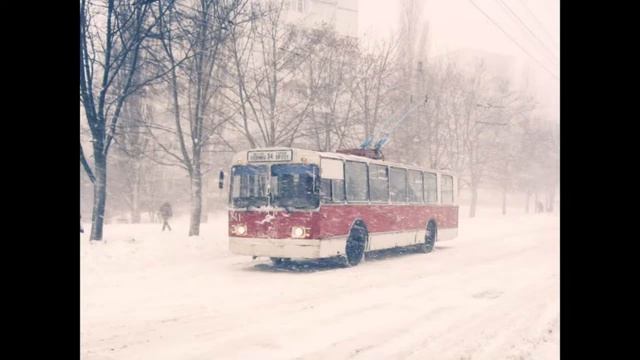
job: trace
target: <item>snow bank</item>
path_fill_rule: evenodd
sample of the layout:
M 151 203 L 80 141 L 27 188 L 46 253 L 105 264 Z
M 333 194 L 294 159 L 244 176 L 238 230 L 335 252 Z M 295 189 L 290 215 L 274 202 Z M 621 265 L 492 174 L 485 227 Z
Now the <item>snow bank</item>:
M 90 244 L 85 233 L 81 238 L 81 339 L 83 359 L 342 359 L 353 358 L 460 359 L 559 358 L 559 224 L 557 214 L 525 214 L 519 208 L 502 217 L 499 209 L 479 209 L 477 218 L 467 218 L 468 209 L 461 209 L 459 238 L 438 244 L 432 254 L 420 254 L 403 251 L 386 251 L 371 256 L 358 267 L 344 268 L 328 263 L 309 261 L 295 263 L 293 267 L 275 268 L 268 260 L 232 255 L 227 248 L 226 215 L 222 213 L 209 217 L 209 222 L 201 226 L 201 237 L 187 237 L 188 218 L 174 219 L 172 232 L 161 232 L 161 224 L 114 224 L 105 226 L 105 242 Z

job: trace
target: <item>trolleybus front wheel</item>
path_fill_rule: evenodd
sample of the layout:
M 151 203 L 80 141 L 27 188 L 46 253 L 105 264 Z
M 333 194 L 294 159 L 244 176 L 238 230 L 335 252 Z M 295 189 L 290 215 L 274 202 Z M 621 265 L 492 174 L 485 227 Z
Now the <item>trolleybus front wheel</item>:
M 291 261 L 290 258 L 282 258 L 272 257 L 270 258 L 274 266 L 284 266 L 288 265 Z

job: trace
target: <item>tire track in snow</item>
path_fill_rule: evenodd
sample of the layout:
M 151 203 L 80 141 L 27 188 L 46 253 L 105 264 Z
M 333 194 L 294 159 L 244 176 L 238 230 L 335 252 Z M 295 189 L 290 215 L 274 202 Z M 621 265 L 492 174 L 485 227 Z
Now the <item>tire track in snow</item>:
M 240 344 L 251 342 L 251 338 L 259 338 L 265 331 L 264 323 L 268 324 L 273 322 L 272 316 L 285 317 L 287 312 L 290 318 L 297 319 L 298 328 L 279 324 L 279 329 L 284 329 L 293 334 L 303 331 L 312 323 L 316 327 L 335 325 L 340 325 L 339 319 L 343 319 L 347 324 L 351 317 L 358 317 L 369 310 L 376 310 L 380 312 L 379 308 L 391 301 L 398 302 L 398 295 L 402 293 L 402 289 L 406 287 L 402 284 L 398 284 L 391 288 L 386 288 L 382 291 L 394 294 L 390 299 L 384 299 L 380 302 L 367 307 L 358 302 L 352 303 L 348 306 L 340 305 L 343 299 L 348 299 L 349 295 L 341 293 L 341 296 L 315 300 L 318 305 L 316 310 L 320 312 L 319 319 L 313 312 L 305 312 L 306 305 L 302 308 L 292 309 L 289 303 L 279 305 L 277 309 L 271 309 L 269 315 L 259 320 L 254 318 L 252 322 L 257 325 L 243 328 L 241 334 L 224 334 L 214 342 L 221 342 L 233 348 L 233 344 Z M 426 298 L 435 290 L 426 285 L 421 291 L 407 291 L 403 299 Z M 496 270 L 489 268 L 483 263 L 484 273 L 476 271 L 472 278 L 495 272 Z M 374 297 L 375 293 L 380 291 L 377 287 L 369 288 L 370 294 L 365 294 L 361 297 Z M 451 297 L 449 293 L 440 292 L 438 297 Z M 519 259 L 508 256 L 510 262 L 517 263 Z M 326 310 L 333 305 L 334 309 Z M 393 335 L 394 330 L 388 334 Z M 417 309 L 411 308 L 412 312 Z M 464 278 L 458 281 L 465 281 Z M 220 323 L 227 323 L 225 320 Z M 409 286 L 409 290 L 414 289 Z
M 319 334 L 327 336 L 316 344 L 316 353 L 338 351 L 346 356 L 367 358 L 375 351 L 383 351 L 385 347 L 371 339 L 385 338 L 393 350 L 393 344 L 412 342 L 420 355 L 422 339 L 414 340 L 419 334 L 398 330 L 405 326 L 421 329 L 420 323 L 411 318 L 413 312 L 420 314 L 420 304 L 416 304 L 416 299 L 437 304 L 450 296 L 462 296 L 446 286 L 453 282 L 470 282 L 490 276 L 500 265 L 507 269 L 517 268 L 517 261 L 544 252 L 549 245 L 537 242 L 535 234 L 522 239 L 522 233 L 512 232 L 515 239 L 495 235 L 471 239 L 467 238 L 445 243 L 450 249 L 428 255 L 409 255 L 365 262 L 361 267 L 346 269 L 339 268 L 311 273 L 242 272 L 245 267 L 241 256 L 211 261 L 201 264 L 214 274 L 222 268 L 228 268 L 224 275 L 239 281 L 238 287 L 217 300 L 241 299 L 237 304 L 220 304 L 216 307 L 201 304 L 201 310 L 192 311 L 196 301 L 162 314 L 163 318 L 150 321 L 126 320 L 118 335 L 110 337 L 104 346 L 94 347 L 96 341 L 84 342 L 96 352 L 108 354 L 109 347 L 128 345 L 117 352 L 117 358 L 136 358 L 136 354 L 158 353 L 156 358 L 206 358 L 207 354 L 254 354 L 265 355 L 286 354 L 285 359 L 304 354 L 308 348 L 297 349 L 283 340 L 283 336 L 295 337 L 317 325 Z M 390 330 L 367 329 L 365 321 L 378 314 L 386 314 L 399 319 L 380 326 L 389 326 Z M 347 335 L 339 333 L 336 341 L 330 342 L 330 333 L 341 326 L 350 329 L 361 329 L 361 335 Z M 191 272 L 179 266 L 167 271 L 177 284 Z M 192 286 L 206 286 L 211 283 L 211 276 L 200 274 Z M 457 321 L 466 320 L 464 308 L 456 307 L 450 319 Z M 256 344 L 245 353 L 231 349 L 227 343 L 234 344 L 242 350 L 242 344 Z M 247 300 L 243 297 L 259 295 L 251 286 L 256 283 L 266 296 Z M 172 351 L 162 354 L 160 350 L 174 347 L 184 351 L 185 346 L 193 349 L 186 353 Z M 479 252 L 463 264 L 457 263 L 467 252 Z M 534 228 L 544 233 L 557 227 L 539 226 Z M 486 290 L 470 288 L 468 297 Z M 299 293 L 287 291 L 280 296 L 275 292 L 301 288 Z M 254 309 L 265 309 L 265 313 L 246 314 Z M 269 334 L 280 329 L 285 332 L 274 336 Z M 102 330 L 109 330 L 111 323 L 104 323 Z M 353 339 L 358 346 L 353 346 L 347 339 Z M 362 299 L 380 299 L 368 303 Z M 486 298 L 473 301 L 496 301 Z M 364 323 L 361 328 L 350 324 Z M 486 315 L 485 321 L 491 321 L 491 315 Z M 365 336 L 372 330 L 375 336 Z M 453 342 L 445 336 L 443 342 Z M 290 282 L 285 286 L 279 286 L 283 282 Z M 423 311 L 434 311 L 431 307 Z M 421 331 L 428 332 L 429 326 Z

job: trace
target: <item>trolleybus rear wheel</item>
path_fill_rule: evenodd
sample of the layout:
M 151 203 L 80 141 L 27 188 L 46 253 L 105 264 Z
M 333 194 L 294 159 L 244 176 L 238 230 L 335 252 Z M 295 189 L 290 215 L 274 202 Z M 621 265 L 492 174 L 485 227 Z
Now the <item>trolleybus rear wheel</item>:
M 420 247 L 420 251 L 424 253 L 428 253 L 432 251 L 434 247 L 437 240 L 437 227 L 434 221 L 429 221 L 426 230 L 424 243 Z
M 367 231 L 363 224 L 356 223 L 353 227 L 348 238 L 345 251 L 346 255 L 346 266 L 355 266 L 359 264 L 364 258 L 365 248 L 367 237 Z

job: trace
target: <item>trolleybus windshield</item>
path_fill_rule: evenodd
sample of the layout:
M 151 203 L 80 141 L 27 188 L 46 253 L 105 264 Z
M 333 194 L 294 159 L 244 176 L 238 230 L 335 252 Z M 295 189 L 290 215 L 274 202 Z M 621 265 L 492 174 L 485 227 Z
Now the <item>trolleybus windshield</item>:
M 278 207 L 286 209 L 316 209 L 319 205 L 319 171 L 317 165 L 295 164 L 275 164 L 271 165 L 237 165 L 232 167 L 231 198 L 233 207 L 250 209 L 266 206 Z

